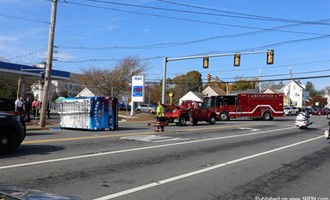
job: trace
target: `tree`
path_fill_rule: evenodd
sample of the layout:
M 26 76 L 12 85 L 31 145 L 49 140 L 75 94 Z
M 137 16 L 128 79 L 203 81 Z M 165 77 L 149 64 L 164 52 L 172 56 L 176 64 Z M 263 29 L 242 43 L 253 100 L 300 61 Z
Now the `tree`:
M 146 69 L 147 63 L 142 63 L 140 59 L 136 57 L 132 56 L 128 56 L 119 61 L 113 69 L 108 68 L 106 69 L 98 69 L 94 67 L 83 71 L 83 75 L 81 78 L 82 83 L 90 88 L 90 89 L 95 90 L 106 96 L 117 97 L 125 91 L 129 91 L 129 83 L 131 82 L 132 76 L 139 75 L 143 73 Z
M 258 79 L 256 78 L 250 80 L 246 79 L 239 79 L 234 83 L 232 84 L 231 89 L 232 90 L 244 90 L 242 91 L 246 90 L 251 89 L 256 89 L 258 85 L 257 84 L 256 80 Z
M 315 95 L 315 96 L 310 97 L 306 103 L 306 106 L 316 106 L 316 102 L 318 105 L 318 106 L 322 107 L 326 105 L 327 105 L 327 98 L 325 98 L 319 95 Z
M 316 90 L 314 84 L 313 83 L 308 81 L 306 84 L 306 90 L 310 93 L 308 94 L 312 97 L 319 94 L 320 92 Z
M 196 92 L 200 92 L 200 91 L 202 87 L 202 80 L 200 72 L 196 71 L 191 71 L 186 74 L 175 77 L 170 81 L 167 81 L 167 83 L 171 83 L 170 82 L 174 84 L 174 86 L 173 88 L 168 90 L 168 92 L 173 92 L 175 96 L 174 95 L 173 101 L 174 99 L 174 103 L 178 102 L 179 98 L 180 98 L 184 95 L 190 91 Z

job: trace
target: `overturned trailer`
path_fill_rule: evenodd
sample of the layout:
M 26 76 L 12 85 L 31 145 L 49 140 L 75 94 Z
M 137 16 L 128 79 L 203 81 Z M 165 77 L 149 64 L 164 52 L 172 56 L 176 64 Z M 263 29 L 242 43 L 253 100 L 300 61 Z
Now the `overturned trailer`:
M 61 121 L 60 122 L 61 128 L 80 129 L 95 130 L 117 130 L 118 126 L 118 114 L 117 105 L 118 101 L 117 98 L 97 96 L 95 97 L 87 97 L 67 98 L 63 100 L 60 104 L 60 110 L 59 112 Z

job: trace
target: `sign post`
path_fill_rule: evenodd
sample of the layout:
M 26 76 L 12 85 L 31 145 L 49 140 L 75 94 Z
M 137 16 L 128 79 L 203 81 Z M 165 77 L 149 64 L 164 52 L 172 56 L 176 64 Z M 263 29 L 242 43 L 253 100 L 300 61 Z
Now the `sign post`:
M 144 85 L 145 81 L 144 76 L 133 76 L 132 79 L 132 100 L 131 115 L 133 115 L 134 109 L 134 102 L 144 102 L 145 89 Z

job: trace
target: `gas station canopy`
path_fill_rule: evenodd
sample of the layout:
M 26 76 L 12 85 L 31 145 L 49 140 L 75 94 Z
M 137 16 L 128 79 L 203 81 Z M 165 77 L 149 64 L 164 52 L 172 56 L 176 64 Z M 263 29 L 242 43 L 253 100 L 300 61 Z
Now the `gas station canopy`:
M 20 75 L 26 77 L 34 78 L 39 77 L 46 71 L 44 70 L 46 69 L 33 66 L 29 66 L 20 64 L 17 64 L 5 62 L 0 61 L 0 70 L 1 74 L 10 75 Z M 57 70 L 52 70 L 51 73 L 51 79 L 56 80 L 70 80 L 70 72 L 63 71 Z

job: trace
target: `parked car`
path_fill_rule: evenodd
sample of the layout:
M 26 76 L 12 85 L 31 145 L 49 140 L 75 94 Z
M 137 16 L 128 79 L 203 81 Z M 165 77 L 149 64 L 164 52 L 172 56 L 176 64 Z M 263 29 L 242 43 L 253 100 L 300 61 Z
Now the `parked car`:
M 157 109 L 158 108 L 154 105 L 150 104 L 141 104 L 137 106 L 136 111 L 139 112 L 155 113 Z
M 299 110 L 298 107 L 296 107 L 292 106 L 291 108 L 290 106 L 291 111 L 291 115 L 298 115 L 299 114 Z
M 1 129 L 0 136 L 0 155 L 2 155 L 10 153 L 19 147 L 20 145 L 23 141 L 25 137 L 26 131 L 25 122 L 23 118 L 19 116 L 7 113 L 0 112 L 0 131 Z
M 131 109 L 131 105 L 127 105 L 123 102 L 119 101 L 118 104 L 118 110 L 121 111 L 127 111 L 125 110 L 130 111 Z
M 328 111 L 324 108 L 316 108 L 314 112 L 315 115 L 327 115 L 328 113 Z
M 291 116 L 291 111 L 290 107 L 284 107 L 283 110 L 285 115 L 287 116 Z

